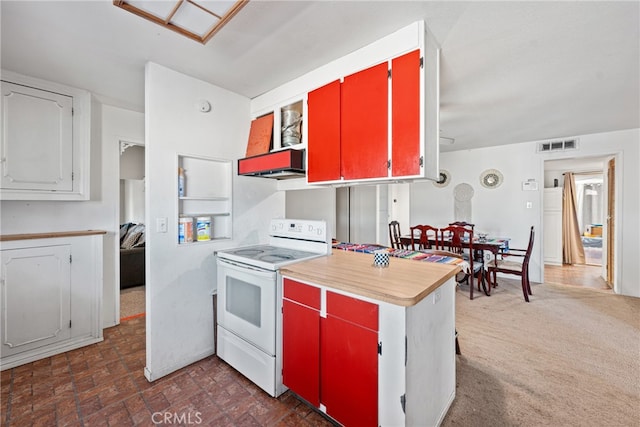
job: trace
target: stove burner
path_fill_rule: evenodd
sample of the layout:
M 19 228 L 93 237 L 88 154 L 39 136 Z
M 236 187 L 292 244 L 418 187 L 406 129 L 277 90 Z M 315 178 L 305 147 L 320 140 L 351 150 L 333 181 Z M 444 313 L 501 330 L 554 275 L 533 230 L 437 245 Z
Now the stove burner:
M 264 250 L 262 249 L 252 248 L 248 248 L 246 249 L 242 249 L 234 251 L 233 252 L 234 254 L 244 256 L 255 256 L 264 252 Z
M 295 259 L 294 256 L 289 255 L 277 254 L 268 254 L 266 255 L 259 258 L 259 259 L 266 262 L 277 262 L 287 260 Z

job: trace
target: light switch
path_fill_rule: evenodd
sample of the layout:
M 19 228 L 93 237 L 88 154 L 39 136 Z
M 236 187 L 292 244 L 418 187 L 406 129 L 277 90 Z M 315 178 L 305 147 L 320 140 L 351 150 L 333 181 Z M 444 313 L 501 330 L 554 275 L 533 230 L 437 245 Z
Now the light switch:
M 166 216 L 161 218 L 157 218 L 156 221 L 156 231 L 159 233 L 166 233 L 167 231 L 167 220 Z
M 532 203 L 533 202 L 530 201 L 526 202 L 526 207 L 527 209 L 531 209 L 532 207 Z

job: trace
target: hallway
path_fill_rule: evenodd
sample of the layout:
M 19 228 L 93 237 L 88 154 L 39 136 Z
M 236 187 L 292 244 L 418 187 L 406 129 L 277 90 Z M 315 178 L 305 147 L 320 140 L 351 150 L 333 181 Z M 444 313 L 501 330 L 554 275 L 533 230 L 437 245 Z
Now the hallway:
M 572 286 L 576 286 L 598 290 L 613 293 L 612 289 L 608 287 L 604 279 L 601 277 L 602 267 L 597 265 L 565 265 L 561 266 L 549 265 L 545 265 L 544 276 L 544 283 L 562 284 Z

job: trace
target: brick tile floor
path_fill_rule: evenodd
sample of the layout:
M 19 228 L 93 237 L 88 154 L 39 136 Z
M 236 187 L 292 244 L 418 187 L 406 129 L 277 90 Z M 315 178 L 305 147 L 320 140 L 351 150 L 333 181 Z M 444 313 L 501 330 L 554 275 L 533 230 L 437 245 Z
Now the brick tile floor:
M 143 373 L 145 362 L 145 318 L 141 317 L 122 322 L 119 326 L 104 330 L 103 342 L 34 362 L 1 372 L 1 392 L 0 425 L 8 427 L 43 426 L 146 426 L 163 425 L 244 426 L 334 426 L 330 421 L 288 392 L 276 399 L 268 395 L 219 358 L 212 356 L 184 368 L 152 383 L 147 381 Z

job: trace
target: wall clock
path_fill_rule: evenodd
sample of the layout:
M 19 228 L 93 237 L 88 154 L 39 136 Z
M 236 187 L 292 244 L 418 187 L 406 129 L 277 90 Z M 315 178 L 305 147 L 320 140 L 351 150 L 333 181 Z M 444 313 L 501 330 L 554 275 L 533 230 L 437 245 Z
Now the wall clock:
M 498 187 L 502 184 L 503 180 L 503 176 L 501 172 L 495 169 L 489 169 L 482 172 L 480 176 L 480 181 L 482 185 L 486 188 L 493 189 Z
M 451 176 L 449 171 L 445 170 L 440 170 L 439 177 L 438 181 L 433 181 L 433 185 L 440 188 L 445 187 L 449 184 L 451 180 Z

